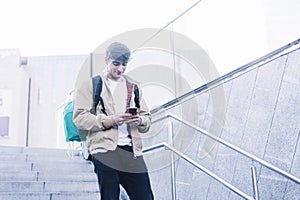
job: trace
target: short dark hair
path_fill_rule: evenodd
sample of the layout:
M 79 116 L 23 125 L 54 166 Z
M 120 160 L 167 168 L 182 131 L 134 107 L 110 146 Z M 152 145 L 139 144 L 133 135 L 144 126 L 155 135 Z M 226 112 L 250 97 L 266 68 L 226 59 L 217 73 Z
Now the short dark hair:
M 106 59 L 112 59 L 124 62 L 128 62 L 128 61 L 130 57 L 131 53 L 128 47 L 125 45 L 119 42 L 114 42 L 109 45 L 106 51 Z

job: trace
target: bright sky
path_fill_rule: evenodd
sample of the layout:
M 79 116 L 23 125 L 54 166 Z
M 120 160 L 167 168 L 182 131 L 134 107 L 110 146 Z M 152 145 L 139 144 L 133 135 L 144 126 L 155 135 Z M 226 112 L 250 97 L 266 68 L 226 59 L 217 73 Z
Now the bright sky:
M 128 1 L 120 0 L 23 0 L 0 0 L 0 24 L 1 28 L 0 43 L 0 49 L 13 48 L 19 49 L 22 56 L 59 55 L 88 54 L 104 41 L 115 35 L 138 28 L 161 28 L 195 3 L 198 0 L 132 0 Z M 199 4 L 176 22 L 173 28 L 194 40 L 206 50 L 218 65 L 237 67 L 279 47 L 300 37 L 300 1 L 296 0 L 277 1 L 273 0 L 202 0 Z M 235 54 L 235 59 L 229 56 Z
M 191 2 L 185 1 L 172 2 L 172 7 L 169 7 L 171 1 L 158 1 L 132 0 L 128 1 L 118 0 L 55 0 L 8 0 L 1 2 L 0 11 L 1 29 L 0 48 L 19 48 L 24 56 L 36 55 L 87 54 L 95 49 L 99 44 L 113 36 L 123 32 L 139 28 L 160 28 L 191 5 Z

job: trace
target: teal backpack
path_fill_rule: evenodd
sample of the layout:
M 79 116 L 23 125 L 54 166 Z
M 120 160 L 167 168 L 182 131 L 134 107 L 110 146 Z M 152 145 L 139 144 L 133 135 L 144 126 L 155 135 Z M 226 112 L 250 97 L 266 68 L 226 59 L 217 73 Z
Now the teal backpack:
M 73 117 L 74 101 L 70 101 L 65 105 L 63 114 L 64 118 L 64 129 L 66 140 L 66 142 L 71 142 L 76 141 L 80 142 L 81 140 L 80 136 L 79 138 L 78 130 L 72 119 Z
M 86 140 L 86 138 L 88 131 L 84 130 L 79 130 L 74 123 L 73 120 L 74 101 L 70 101 L 65 105 L 63 114 L 64 120 L 64 129 L 66 140 L 66 142 L 75 142 L 73 141 L 81 142 Z M 104 107 L 102 98 L 101 97 L 102 85 L 102 81 L 101 76 L 96 76 L 92 78 L 93 84 L 93 108 L 92 113 L 95 114 L 96 112 L 96 107 L 100 101 L 102 107 Z

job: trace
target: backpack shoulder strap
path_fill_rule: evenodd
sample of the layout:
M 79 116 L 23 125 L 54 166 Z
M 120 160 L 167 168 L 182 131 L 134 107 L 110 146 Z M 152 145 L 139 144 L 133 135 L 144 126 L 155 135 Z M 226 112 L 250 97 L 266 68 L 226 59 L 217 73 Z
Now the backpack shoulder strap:
M 134 101 L 137 108 L 140 108 L 140 104 L 139 93 L 139 89 L 137 85 L 135 83 L 134 86 L 134 96 L 135 94 Z
M 127 108 L 130 107 L 130 103 L 132 94 L 132 90 L 134 91 L 134 95 L 135 95 L 134 99 L 135 105 L 137 108 L 140 108 L 139 94 L 139 90 L 137 85 L 128 81 L 126 81 L 127 89 Z
M 101 109 L 102 112 L 107 115 L 105 109 L 102 97 L 101 98 L 102 87 L 102 83 L 103 85 L 102 79 L 100 75 L 99 75 L 97 76 L 96 76 L 92 78 L 93 88 L 93 108 L 92 113 L 95 114 L 96 112 L 97 106 L 100 101 L 100 103 L 102 108 Z

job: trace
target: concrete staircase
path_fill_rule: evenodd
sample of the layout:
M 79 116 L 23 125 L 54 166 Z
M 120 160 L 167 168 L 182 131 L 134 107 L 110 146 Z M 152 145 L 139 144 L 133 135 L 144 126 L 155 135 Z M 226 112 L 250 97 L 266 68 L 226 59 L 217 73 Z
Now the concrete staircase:
M 74 200 L 78 199 L 82 200 L 84 199 L 95 200 L 99 199 L 99 195 L 96 175 L 94 172 L 94 168 L 91 162 L 84 160 L 78 151 L 75 151 L 75 156 L 72 158 L 67 155 L 67 150 L 18 147 L 0 147 L 0 200 L 29 200 L 66 200 L 70 199 Z

